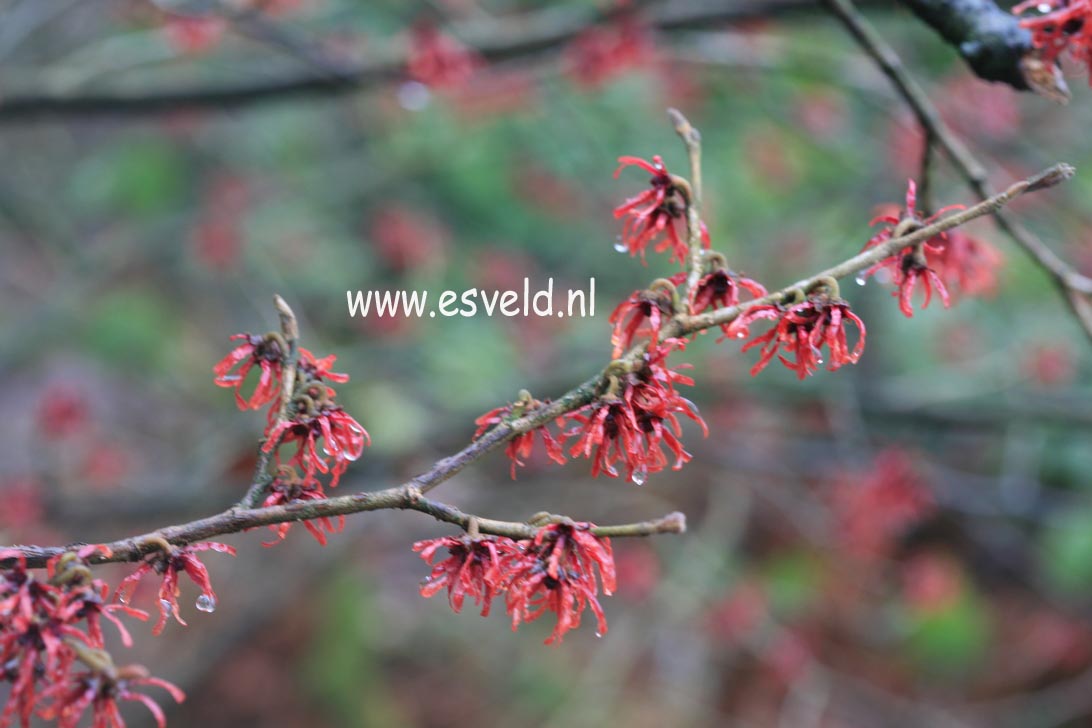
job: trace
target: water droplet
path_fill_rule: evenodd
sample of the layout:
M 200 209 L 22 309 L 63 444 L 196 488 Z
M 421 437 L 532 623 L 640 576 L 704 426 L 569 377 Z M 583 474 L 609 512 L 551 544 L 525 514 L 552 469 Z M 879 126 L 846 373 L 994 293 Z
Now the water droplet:
M 1036 8 L 1040 13 L 1049 13 L 1054 7 L 1049 3 L 1044 2 L 1037 5 Z
M 628 253 L 628 247 L 623 241 L 619 241 L 614 244 L 614 250 L 620 253 Z
M 162 599 L 160 601 L 160 607 L 162 611 L 171 611 L 171 604 L 168 600 Z
M 817 359 L 817 364 L 821 365 L 824 364 L 824 359 L 820 357 L 820 358 Z
M 642 485 L 646 482 L 648 475 L 647 469 L 642 466 L 632 472 L 630 478 L 633 483 L 637 485 Z
M 397 95 L 399 104 L 405 109 L 409 111 L 422 111 L 430 104 L 431 94 L 427 86 L 417 81 L 407 81 L 398 88 Z
M 741 331 L 736 334 L 736 338 L 738 339 L 742 339 L 746 337 L 746 333 L 742 331 Z
M 202 594 L 197 598 L 195 606 L 200 611 L 211 613 L 215 611 L 216 605 L 216 599 L 212 595 Z
M 598 638 L 602 638 L 603 634 L 597 631 L 598 632 L 595 632 L 595 637 Z
M 865 277 L 859 274 L 855 279 L 856 285 L 862 286 L 866 285 L 867 281 Z
M 123 593 L 118 595 L 118 602 L 125 605 L 129 604 L 130 598 L 128 594 Z

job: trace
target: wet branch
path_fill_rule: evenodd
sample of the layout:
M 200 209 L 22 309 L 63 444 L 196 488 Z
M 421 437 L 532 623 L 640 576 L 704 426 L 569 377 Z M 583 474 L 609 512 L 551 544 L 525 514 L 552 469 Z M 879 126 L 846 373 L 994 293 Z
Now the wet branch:
M 105 544 L 113 551 L 110 557 L 96 557 L 93 562 L 134 560 L 160 547 L 164 541 L 174 545 L 183 545 L 252 528 L 378 510 L 414 510 L 466 529 L 475 523 L 480 532 L 520 539 L 532 537 L 543 521 L 535 517 L 535 523 L 500 521 L 467 514 L 453 506 L 427 498 L 425 494 L 507 441 L 594 401 L 605 391 L 606 378 L 612 365 L 550 403 L 510 422 L 500 424 L 460 451 L 436 463 L 430 470 L 399 486 L 382 490 L 263 508 L 236 507 L 210 517 Z M 697 315 L 677 314 L 661 330 L 661 339 L 688 335 L 729 322 L 746 310 L 760 304 L 785 302 L 798 290 L 809 290 L 824 279 L 848 277 L 893 254 L 979 217 L 994 213 L 1020 195 L 1052 187 L 1071 178 L 1075 170 L 1068 165 L 1060 164 L 1010 186 L 1007 190 L 959 213 L 952 214 L 911 233 L 891 239 L 834 266 L 759 299 Z M 683 533 L 686 519 L 678 512 L 656 520 L 594 529 L 595 535 L 615 537 L 646 536 L 664 533 Z M 29 565 L 42 567 L 50 557 L 64 552 L 67 547 L 15 546 L 11 548 L 25 556 Z M 628 351 L 622 360 L 632 365 L 640 361 L 649 344 L 640 344 Z M 550 515 L 545 522 L 566 518 Z
M 951 161 L 966 183 L 980 199 L 986 200 L 992 193 L 984 166 L 974 156 L 959 137 L 946 125 L 925 92 L 904 67 L 898 55 L 865 19 L 850 0 L 823 0 L 833 13 L 840 19 L 858 43 L 890 81 L 895 90 L 911 109 L 921 126 Z M 1049 274 L 1088 337 L 1092 340 L 1092 278 L 1082 274 L 1063 260 L 1035 235 L 1025 228 L 1009 213 L 999 208 L 994 213 L 994 218 L 1000 228 L 1044 270 Z

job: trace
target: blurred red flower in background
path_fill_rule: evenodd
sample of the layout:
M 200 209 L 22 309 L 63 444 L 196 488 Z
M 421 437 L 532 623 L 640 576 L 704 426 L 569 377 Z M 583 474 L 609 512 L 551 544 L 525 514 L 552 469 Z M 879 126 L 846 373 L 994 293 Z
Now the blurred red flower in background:
M 928 517 L 937 507 L 927 483 L 916 470 L 912 456 L 903 450 L 890 448 L 879 453 L 867 471 L 843 475 L 831 490 L 831 501 L 837 521 L 836 535 L 848 553 L 865 558 L 887 556 L 897 541 L 909 528 Z

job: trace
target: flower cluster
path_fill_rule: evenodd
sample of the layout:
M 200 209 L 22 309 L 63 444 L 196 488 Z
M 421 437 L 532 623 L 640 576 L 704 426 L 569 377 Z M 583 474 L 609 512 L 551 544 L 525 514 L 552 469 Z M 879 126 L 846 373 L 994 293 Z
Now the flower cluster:
M 561 643 L 565 633 L 579 626 L 582 613 L 589 607 L 597 619 L 597 635 L 607 633 L 607 622 L 598 598 L 600 587 L 606 596 L 616 589 L 615 569 L 610 539 L 596 537 L 591 531 L 594 524 L 567 522 L 549 524 L 537 530 L 533 538 L 520 541 L 498 536 L 445 537 L 416 543 L 413 548 L 431 565 L 440 548 L 447 548 L 448 557 L 435 566 L 421 588 L 422 596 L 431 597 L 446 587 L 452 610 L 460 612 L 466 594 L 482 607 L 482 616 L 488 615 L 493 598 L 502 594 L 515 631 L 522 622 L 532 622 L 550 611 L 557 616 L 557 622 L 547 644 Z
M 610 477 L 618 477 L 622 466 L 628 479 L 639 485 L 645 482 L 649 474 L 661 471 L 671 463 L 663 449 L 665 445 L 674 457 L 673 469 L 679 469 L 692 458 L 679 439 L 682 434 L 678 414 L 684 415 L 699 424 L 706 436 L 709 430 L 693 403 L 678 393 L 676 385 L 694 385 L 693 379 L 667 367 L 666 360 L 670 352 L 683 346 L 681 340 L 673 339 L 645 353 L 638 367 L 613 366 L 608 376 L 608 387 L 600 399 L 566 416 L 575 426 L 564 435 L 578 438 L 570 450 L 570 455 L 586 457 L 592 461 L 592 475 L 596 476 L 601 472 Z
M 281 466 L 276 477 L 270 485 L 268 494 L 262 503 L 262 507 L 267 507 L 322 500 L 326 498 L 321 482 L 316 479 L 304 481 L 293 467 Z M 335 518 L 323 517 L 303 521 L 303 525 L 321 545 L 325 546 L 327 541 L 327 533 L 338 533 L 344 529 L 344 515 Z M 291 523 L 270 524 L 269 529 L 277 535 L 277 541 L 263 543 L 266 546 L 271 546 L 284 539 L 291 528 Z
M 1034 45 L 1039 49 L 1044 63 L 1053 64 L 1064 51 L 1068 50 L 1071 56 L 1092 71 L 1092 3 L 1087 0 L 1024 0 L 1011 9 L 1018 16 L 1033 10 L 1038 14 L 1020 19 L 1020 26 L 1031 31 Z
M 350 462 L 358 460 L 371 438 L 361 425 L 334 400 L 336 391 L 316 380 L 293 397 L 288 416 L 271 427 L 262 451 L 272 452 L 282 446 L 296 445 L 296 451 L 289 461 L 289 466 L 299 466 L 304 472 L 304 483 L 315 484 L 318 473 L 331 475 L 330 486 L 335 487 Z M 317 446 L 322 440 L 321 453 Z
M 64 728 L 74 728 L 86 710 L 91 708 L 94 726 L 125 726 L 118 711 L 118 700 L 140 701 L 149 707 L 161 728 L 165 724 L 161 708 L 149 697 L 132 689 L 141 686 L 164 687 L 179 703 L 185 696 L 172 684 L 151 677 L 140 667 L 116 668 L 105 649 L 101 621 L 102 617 L 117 625 L 124 645 L 131 645 L 130 636 L 115 613 L 123 613 L 145 621 L 148 614 L 124 605 L 107 603 L 108 584 L 92 576 L 86 561 L 94 553 L 110 554 L 105 547 L 91 546 L 50 558 L 44 580 L 28 570 L 24 556 L 18 551 L 0 551 L 0 562 L 12 562 L 10 567 L 0 570 L 0 683 L 10 683 L 6 705 L 0 713 L 0 728 L 6 728 L 16 721 L 25 728 L 33 718 L 56 719 Z
M 195 554 L 210 550 L 235 556 L 236 552 L 233 547 L 221 543 L 202 542 L 176 548 L 164 541 L 158 545 L 158 550 L 150 553 L 135 571 L 120 582 L 115 595 L 118 601 L 124 604 L 129 602 L 138 584 L 146 575 L 153 574 L 161 578 L 158 594 L 160 617 L 153 629 L 153 635 L 160 635 L 172 613 L 179 625 L 187 626 L 179 611 L 178 598 L 180 594 L 180 575 L 186 574 L 202 591 L 195 604 L 200 611 L 214 612 L 218 601 L 212 588 L 208 570 Z
M 888 554 L 901 535 L 914 525 L 929 516 L 935 509 L 935 501 L 930 489 L 915 467 L 912 456 L 903 450 L 891 448 L 879 453 L 870 467 L 866 471 L 848 474 L 837 482 L 831 492 L 832 506 L 838 520 L 837 532 L 849 552 L 861 558 L 871 558 Z
M 410 78 L 427 86 L 437 89 L 454 89 L 463 86 L 473 75 L 480 63 L 478 56 L 457 40 L 443 33 L 431 23 L 421 22 L 413 27 L 410 38 L 410 50 L 406 70 Z
M 674 280 L 658 279 L 646 290 L 635 291 L 630 297 L 620 303 L 609 316 L 608 321 L 613 327 L 611 341 L 613 348 L 612 356 L 616 358 L 620 356 L 631 347 L 637 338 L 649 338 L 651 347 L 658 345 L 661 326 L 675 314 L 678 304 L 676 286 L 677 276 Z
M 745 290 L 754 298 L 760 298 L 767 295 L 767 289 L 758 282 L 729 270 L 725 258 L 718 253 L 712 253 L 705 257 L 712 263 L 711 268 L 698 282 L 691 294 L 689 307 L 692 314 L 697 314 L 708 309 L 735 306 L 740 303 L 740 290 Z M 721 328 L 724 335 L 718 341 L 722 340 L 730 335 L 729 323 L 723 323 Z
M 482 537 L 458 537 L 450 536 L 415 543 L 413 547 L 427 563 L 432 564 L 439 549 L 446 548 L 449 556 L 433 567 L 432 573 L 422 582 L 421 591 L 422 596 L 431 597 L 446 587 L 450 605 L 455 613 L 460 613 L 467 594 L 481 607 L 481 616 L 488 616 L 493 599 L 501 590 L 504 579 L 503 565 L 513 553 L 521 553 L 518 543 L 510 539 L 492 536 Z
M 234 388 L 239 409 L 256 409 L 269 404 L 262 454 L 274 456 L 278 467 L 277 475 L 270 484 L 264 506 L 326 498 L 319 475 L 329 475 L 329 486 L 335 488 L 349 463 L 358 459 L 371 440 L 367 432 L 335 399 L 337 393 L 328 383 L 346 383 L 350 376 L 332 371 L 336 356 L 319 358 L 305 348 L 299 347 L 291 390 L 283 382 L 285 369 L 291 348 L 281 334 L 273 332 L 265 335 L 238 334 L 230 338 L 242 342 L 214 367 L 215 383 L 220 386 Z M 259 370 L 258 384 L 248 398 L 243 392 L 248 374 L 256 366 Z M 280 463 L 280 449 L 295 445 L 295 451 L 285 464 Z M 313 523 L 307 521 L 307 528 L 322 543 L 326 535 Z M 277 524 L 272 527 L 282 540 L 291 524 Z M 330 521 L 319 521 L 327 532 L 337 531 Z M 288 402 L 282 401 L 287 391 L 290 395 Z
M 528 431 L 520 433 L 510 439 L 506 447 L 506 455 L 511 461 L 511 477 L 515 479 L 516 467 L 525 465 L 524 460 L 530 457 L 533 451 L 534 441 L 536 432 L 543 442 L 547 456 L 556 463 L 562 464 L 566 463 L 561 436 L 550 433 L 548 426 L 544 425 Z M 477 428 L 473 438 L 478 438 L 488 430 L 495 426 L 526 415 L 548 404 L 533 398 L 527 390 L 522 390 L 516 402 L 490 410 L 474 420 Z M 564 419 L 559 417 L 554 422 L 559 427 L 563 425 Z
M 839 296 L 837 284 L 831 279 L 824 281 L 817 292 L 798 296 L 801 300 L 787 304 L 777 303 L 752 306 L 732 321 L 725 331 L 727 337 L 746 338 L 749 334 L 749 326 L 756 321 L 766 319 L 773 320 L 775 324 L 769 331 L 752 339 L 743 346 L 743 352 L 761 345 L 759 361 L 751 368 L 752 377 L 764 369 L 776 355 L 783 365 L 796 372 L 799 380 L 815 373 L 823 363 L 821 348 L 826 345 L 829 353 L 829 370 L 834 371 L 846 364 L 855 364 L 863 352 L 866 335 L 864 323 L 851 311 L 847 302 Z M 847 340 L 846 323 L 852 323 L 859 330 L 855 346 L 850 350 Z
M 959 230 L 952 230 L 946 234 L 946 238 L 939 250 L 926 248 L 925 255 L 928 268 L 934 270 L 949 290 L 958 290 L 960 294 L 967 296 L 990 296 L 996 291 L 998 280 L 998 272 L 1003 262 L 1003 256 L 993 245 Z
M 613 77 L 627 70 L 639 67 L 649 62 L 655 55 L 654 43 L 646 25 L 634 13 L 623 13 L 607 24 L 582 31 L 569 45 L 564 54 L 572 77 L 579 85 L 589 88 L 597 87 Z
M 950 296 L 942 278 L 929 262 L 929 254 L 938 255 L 943 251 L 949 239 L 948 233 L 942 233 L 921 243 L 904 248 L 894 255 L 882 259 L 863 273 L 859 282 L 882 270 L 894 283 L 897 289 L 892 293 L 898 297 L 900 310 L 907 317 L 913 317 L 912 298 L 918 283 L 922 285 L 925 296 L 922 308 L 928 307 L 934 288 L 939 295 L 945 307 L 950 307 Z M 870 224 L 882 223 L 887 225 L 870 239 L 863 248 L 867 250 L 912 232 L 933 222 L 945 212 L 963 207 L 957 205 L 945 207 L 934 214 L 923 219 L 916 208 L 916 183 L 909 179 L 905 200 L 905 206 L 900 214 L 884 214 L 874 218 Z
M 616 179 L 623 169 L 629 166 L 639 167 L 651 175 L 650 188 L 639 194 L 629 198 L 614 210 L 615 219 L 625 218 L 621 239 L 616 247 L 621 252 L 628 252 L 633 256 L 640 254 L 643 261 L 646 249 L 655 242 L 654 251 L 658 253 L 670 251 L 672 261 L 686 262 L 688 254 L 686 235 L 680 235 L 678 224 L 686 225 L 686 215 L 691 195 L 689 183 L 682 178 L 669 173 L 660 156 L 654 156 L 652 162 L 632 156 L 623 156 L 618 159 L 619 166 L 615 173 Z M 708 248 L 712 244 L 703 223 L 701 233 L 704 247 Z

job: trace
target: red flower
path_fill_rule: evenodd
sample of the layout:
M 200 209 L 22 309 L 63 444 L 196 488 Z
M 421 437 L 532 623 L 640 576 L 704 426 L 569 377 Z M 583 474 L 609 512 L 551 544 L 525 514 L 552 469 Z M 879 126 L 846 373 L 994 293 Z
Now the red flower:
M 674 285 L 662 278 L 663 285 L 657 285 L 657 281 L 647 290 L 635 291 L 615 308 L 609 317 L 608 322 L 613 325 L 611 340 L 613 347 L 612 357 L 617 358 L 632 346 L 635 339 L 640 336 L 651 336 L 651 345 L 655 346 L 658 342 L 660 329 L 664 321 L 670 319 L 675 313 L 675 295 Z
M 83 652 L 101 650 L 104 641 L 98 618 L 105 617 L 117 624 L 126 645 L 130 644 L 129 634 L 111 612 L 121 611 L 142 619 L 148 618 L 145 613 L 120 605 L 105 605 L 105 598 L 108 588 L 103 581 L 92 578 L 85 559 L 95 552 L 109 553 L 103 546 L 88 546 L 77 552 L 67 552 L 49 560 L 47 570 L 48 580 L 42 581 L 27 571 L 24 556 L 16 550 L 0 551 L 0 561 L 15 561 L 13 566 L 0 572 L 0 682 L 11 682 L 4 710 L 0 713 L 0 727 L 7 728 L 16 717 L 26 727 L 34 711 L 42 714 L 51 689 L 67 680 L 69 671 Z
M 689 186 L 683 179 L 670 174 L 664 165 L 662 158 L 656 155 L 651 163 L 638 157 L 625 156 L 618 158 L 619 166 L 614 175 L 616 179 L 626 166 L 636 166 L 646 171 L 652 176 L 650 182 L 651 188 L 627 200 L 613 211 L 615 218 L 627 218 L 624 224 L 620 242 L 616 247 L 621 251 L 628 251 L 632 255 L 640 254 L 643 262 L 646 248 L 655 240 L 660 239 L 654 250 L 659 253 L 671 250 L 671 261 L 685 262 L 690 251 L 684 235 L 680 236 L 676 223 L 680 221 L 686 226 L 686 212 L 689 202 Z M 710 241 L 703 223 L 701 232 L 705 249 L 710 247 Z
M 263 502 L 261 507 L 270 507 L 325 499 L 326 495 L 320 482 L 313 479 L 309 482 L 302 481 L 295 469 L 287 466 L 281 468 L 278 476 L 269 487 L 269 493 Z M 303 525 L 321 545 L 325 546 L 327 542 L 326 534 L 340 533 L 344 527 L 344 516 L 338 515 L 335 521 L 328 517 L 304 520 Z M 284 539 L 293 524 L 287 523 L 272 524 L 268 527 L 277 535 L 277 541 L 263 543 L 264 546 L 272 546 Z
M 214 542 L 202 542 L 180 547 L 168 547 L 168 552 L 158 551 L 150 554 L 136 570 L 119 584 L 115 596 L 122 604 L 129 601 L 139 581 L 146 575 L 154 573 L 162 577 L 158 594 L 159 600 L 160 617 L 153 629 L 153 634 L 158 635 L 162 632 L 171 613 L 179 624 L 186 626 L 186 622 L 181 618 L 177 599 L 180 593 L 179 578 L 184 572 L 202 590 L 196 604 L 198 609 L 210 612 L 214 610 L 217 602 L 207 569 L 197 557 L 197 553 L 209 550 L 235 555 L 236 551 L 232 546 Z
M 718 266 L 699 280 L 690 297 L 690 313 L 696 315 L 708 309 L 736 306 L 740 301 L 740 288 L 745 289 L 754 298 L 764 297 L 768 293 L 764 286 L 746 277 L 738 275 L 724 266 Z M 729 332 L 729 324 L 721 324 L 722 331 L 726 337 Z
M 457 40 L 443 33 L 432 24 L 423 22 L 415 25 L 411 32 L 409 57 L 407 61 L 407 74 L 413 79 L 428 86 L 439 89 L 451 89 L 463 86 L 474 73 L 480 62 L 478 56 Z
M 334 390 L 319 383 L 308 388 L 306 392 L 295 397 L 289 417 L 270 428 L 263 449 L 267 453 L 282 445 L 297 443 L 297 451 L 287 464 L 298 466 L 304 471 L 304 483 L 311 485 L 315 480 L 318 472 L 331 474 L 330 486 L 335 487 L 350 462 L 357 460 L 361 456 L 364 447 L 370 444 L 370 437 L 364 428 L 339 405 L 332 400 Z M 323 442 L 322 455 L 317 448 L 317 441 L 321 438 Z
M 895 283 L 898 290 L 892 294 L 898 295 L 900 311 L 907 317 L 913 317 L 912 297 L 918 282 L 921 282 L 925 296 L 921 308 L 926 308 L 930 302 L 933 288 L 938 292 L 945 308 L 950 307 L 950 296 L 943 282 L 935 270 L 929 266 L 924 256 L 919 249 L 902 254 L 900 264 L 896 271 Z
M 85 396 L 78 391 L 62 386 L 52 386 L 45 391 L 38 405 L 36 416 L 38 430 L 46 439 L 57 440 L 65 438 L 86 428 L 89 423 L 88 405 Z
M 571 70 L 571 75 L 578 84 L 587 88 L 594 88 L 624 71 L 641 66 L 651 60 L 655 52 L 653 41 L 645 25 L 630 12 L 618 17 L 608 25 L 590 28 L 580 33 L 569 45 L 565 52 L 565 58 Z
M 627 478 L 639 485 L 644 483 L 649 473 L 659 472 L 669 465 L 669 461 L 662 448 L 665 444 L 675 458 L 673 469 L 679 469 L 692 458 L 680 442 L 681 428 L 676 415 L 683 414 L 699 424 L 706 436 L 709 432 L 694 404 L 676 392 L 675 384 L 694 385 L 692 379 L 666 367 L 666 357 L 680 342 L 672 339 L 667 345 L 646 353 L 644 362 L 638 371 L 610 375 L 610 387 L 600 401 L 567 415 L 578 426 L 566 434 L 578 436 L 577 443 L 569 450 L 572 457 L 581 456 L 592 459 L 592 477 L 602 472 L 611 477 L 618 477 L 617 464 L 624 463 Z
M 936 271 L 948 288 L 957 286 L 961 294 L 972 296 L 993 294 L 996 290 L 998 269 L 1003 262 L 1003 257 L 999 251 L 988 243 L 966 234 L 959 230 L 954 230 L 947 234 L 947 239 L 939 251 L 926 248 L 926 260 L 929 268 Z
M 61 586 L 63 595 L 56 604 L 53 619 L 60 624 L 70 624 L 82 620 L 86 622 L 87 644 L 101 649 L 105 644 L 99 618 L 104 617 L 115 625 L 125 646 L 131 646 L 131 637 L 124 625 L 113 613 L 121 612 L 145 622 L 149 618 L 146 612 L 121 604 L 108 603 L 109 586 L 104 580 L 92 578 L 86 563 L 86 558 L 95 553 L 109 556 L 110 550 L 102 545 L 92 545 L 51 558 L 47 563 L 47 574 L 51 583 Z
M 170 45 L 176 50 L 182 53 L 194 55 L 206 52 L 218 45 L 227 27 L 227 21 L 221 17 L 204 18 L 175 15 L 168 15 L 165 20 L 163 30 Z
M 918 473 L 910 455 L 898 449 L 889 449 L 879 453 L 870 469 L 862 473 L 849 474 L 836 484 L 832 492 L 834 511 L 838 520 L 837 532 L 846 549 L 857 556 L 870 557 L 886 555 L 899 537 L 910 527 L 930 514 L 935 509 L 935 502 L 927 484 Z
M 504 560 L 506 609 L 512 618 L 513 631 L 517 629 L 520 623 L 534 621 L 548 612 L 556 613 L 558 622 L 545 644 L 560 643 L 565 633 L 578 627 L 584 610 L 590 606 L 597 620 L 597 635 L 606 634 L 608 626 L 598 598 L 600 580 L 604 595 L 611 595 L 616 588 L 615 566 L 609 538 L 597 538 L 590 531 L 592 523 L 557 523 L 541 528 L 530 542 L 520 542 L 521 549 L 513 552 Z
M 298 369 L 311 379 L 328 380 L 338 383 L 347 383 L 351 377 L 347 374 L 333 372 L 329 369 L 337 359 L 336 355 L 330 355 L 319 360 L 307 349 L 299 346 L 299 358 Z
M 761 319 L 771 319 L 777 323 L 766 333 L 756 337 L 743 346 L 743 351 L 762 345 L 760 358 L 750 371 L 754 377 L 766 367 L 776 354 L 784 366 L 795 371 L 800 380 L 813 373 L 824 363 L 821 357 L 821 347 L 827 345 L 830 361 L 827 369 L 834 371 L 846 364 L 855 364 L 864 350 L 866 331 L 863 321 L 851 311 L 848 303 L 828 290 L 810 294 L 801 302 L 788 305 L 768 304 L 751 307 L 734 319 L 726 330 L 726 336 L 748 337 L 750 324 Z M 860 332 L 855 347 L 849 351 L 845 328 L 846 322 L 852 322 Z M 778 351 L 793 355 L 792 361 Z
M 43 697 L 50 699 L 54 702 L 41 713 L 45 719 L 57 719 L 59 728 L 76 728 L 86 710 L 90 707 L 92 711 L 92 728 L 124 728 L 125 724 L 118 707 L 118 700 L 141 702 L 151 711 L 159 728 L 165 728 L 166 719 L 161 707 L 150 697 L 142 693 L 134 692 L 132 688 L 139 686 L 155 686 L 165 689 L 178 704 L 184 701 L 185 695 L 178 687 L 162 679 L 151 677 L 143 666 L 132 665 L 117 669 L 91 670 L 67 676 L 66 681 L 57 683 L 43 693 Z
M 1026 0 L 1011 8 L 1014 14 L 1019 15 L 1033 9 L 1040 15 L 1020 19 L 1020 25 L 1032 32 L 1033 42 L 1047 64 L 1053 64 L 1064 50 L 1068 49 L 1072 57 L 1087 66 L 1092 73 L 1092 4 L 1087 0 Z
M 949 237 L 945 232 L 916 245 L 905 248 L 898 253 L 883 259 L 861 274 L 858 283 L 882 269 L 890 276 L 897 287 L 893 294 L 899 297 L 900 310 L 908 317 L 913 316 L 912 297 L 918 281 L 922 282 L 925 294 L 922 308 L 928 307 L 934 286 L 940 296 L 945 307 L 950 307 L 950 297 L 942 280 L 935 270 L 930 267 L 925 254 L 941 252 Z M 875 218 L 870 224 L 883 223 L 888 225 L 867 242 L 863 250 L 875 247 L 897 236 L 904 235 L 931 223 L 944 213 L 954 209 L 961 209 L 962 205 L 950 205 L 923 220 L 916 208 L 916 183 L 909 179 L 906 197 L 906 206 L 901 215 L 884 214 Z
M 216 386 L 234 388 L 237 404 L 240 409 L 257 409 L 277 398 L 280 391 L 281 376 L 284 356 L 288 353 L 283 340 L 279 335 L 273 334 L 262 336 L 244 334 L 233 335 L 230 339 L 245 341 L 232 351 L 214 367 Z M 260 375 L 259 382 L 249 400 L 244 399 L 240 391 L 249 372 L 254 365 L 259 365 Z
M 508 538 L 492 536 L 472 537 L 465 535 L 460 537 L 451 536 L 417 542 L 412 546 L 414 551 L 420 552 L 421 558 L 431 565 L 439 548 L 446 548 L 449 556 L 434 566 L 430 575 L 422 583 L 420 591 L 423 597 L 432 597 L 446 586 L 450 606 L 456 614 L 461 611 L 466 595 L 470 595 L 476 605 L 481 605 L 481 617 L 489 614 L 493 598 L 500 592 L 503 579 L 502 561 L 511 555 L 521 553 L 516 542 Z
M 548 458 L 561 465 L 566 462 L 563 450 L 563 442 L 553 435 L 545 424 L 532 430 L 518 434 L 509 440 L 505 451 L 506 455 L 511 461 L 511 478 L 515 479 L 516 467 L 525 465 L 524 459 L 529 458 L 533 450 L 535 434 L 538 433 L 543 442 Z M 496 425 L 521 417 L 546 404 L 532 397 L 525 389 L 521 394 L 517 402 L 493 409 L 478 417 L 475 421 L 477 429 L 472 438 L 476 439 Z M 564 418 L 559 416 L 554 423 L 559 427 L 563 426 Z

